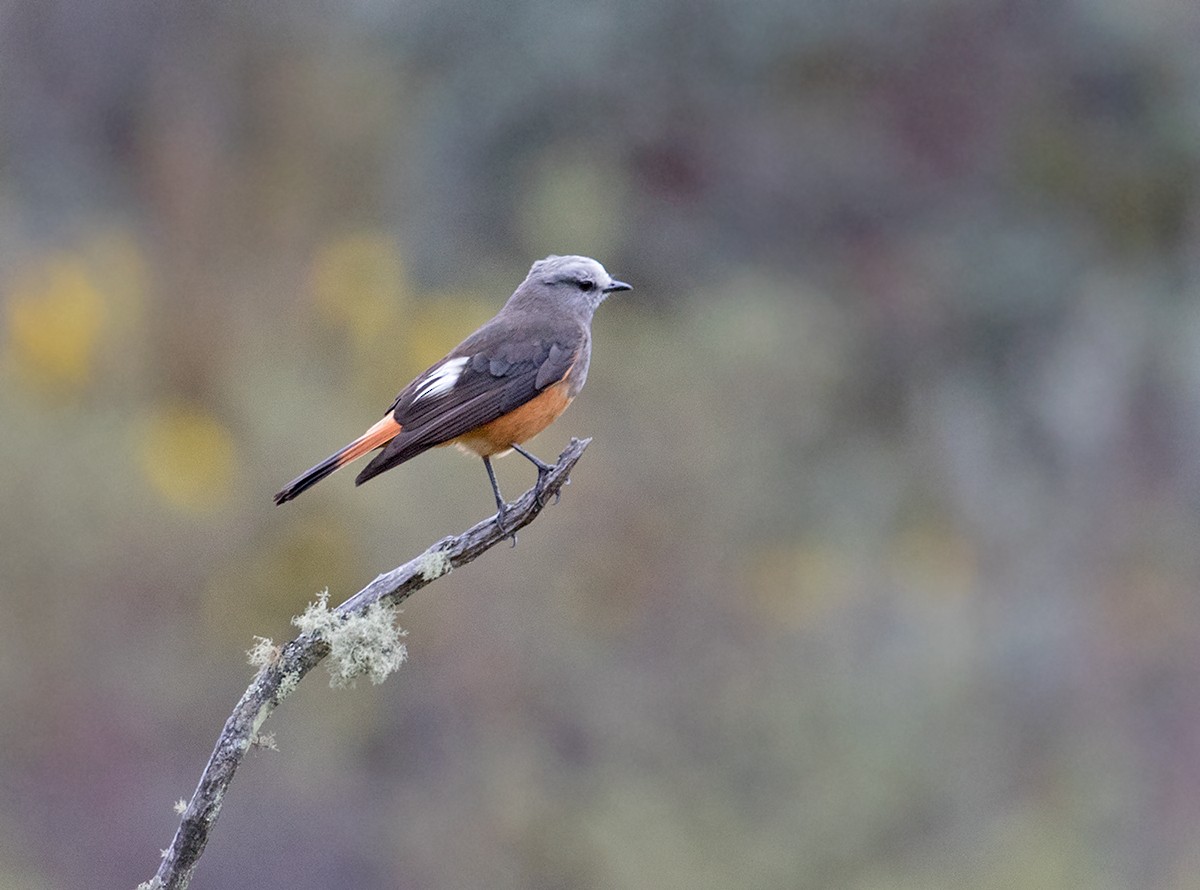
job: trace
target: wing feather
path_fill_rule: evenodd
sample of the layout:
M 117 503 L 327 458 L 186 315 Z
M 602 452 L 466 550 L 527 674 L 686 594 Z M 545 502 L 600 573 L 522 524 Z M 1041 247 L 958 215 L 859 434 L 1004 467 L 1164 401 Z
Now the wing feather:
M 486 327 L 411 383 L 396 399 L 391 412 L 403 430 L 358 474 L 356 485 L 433 447 L 451 441 L 520 407 L 565 376 L 582 349 L 586 332 L 579 330 L 550 332 L 545 336 L 531 336 L 517 343 L 501 338 L 489 338 Z M 445 369 L 453 363 L 453 385 L 447 385 L 452 373 Z

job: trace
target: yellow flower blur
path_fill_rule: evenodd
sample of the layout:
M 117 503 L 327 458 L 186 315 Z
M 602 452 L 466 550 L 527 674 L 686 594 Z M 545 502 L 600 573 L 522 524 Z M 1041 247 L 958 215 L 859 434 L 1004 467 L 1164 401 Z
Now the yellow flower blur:
M 187 513 L 202 513 L 216 509 L 226 502 L 232 490 L 236 451 L 232 437 L 224 425 L 202 409 L 183 405 L 173 405 L 159 410 L 142 423 L 138 431 L 137 451 L 141 469 L 154 490 L 169 506 Z
M 7 336 L 7 359 L 15 371 L 26 380 L 45 389 L 73 393 L 86 387 L 93 373 L 98 342 L 106 325 L 108 314 L 104 299 L 81 260 L 69 254 L 59 254 L 51 258 L 38 272 L 29 274 L 16 282 L 5 305 Z

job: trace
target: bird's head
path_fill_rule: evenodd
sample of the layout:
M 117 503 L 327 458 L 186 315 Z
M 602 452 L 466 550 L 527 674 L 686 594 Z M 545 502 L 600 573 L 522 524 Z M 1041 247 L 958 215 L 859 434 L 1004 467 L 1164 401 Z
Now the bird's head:
M 631 289 L 631 285 L 613 278 L 598 261 L 584 256 L 563 256 L 551 255 L 533 264 L 526 278 L 518 288 L 514 298 L 524 292 L 540 300 L 549 300 L 585 313 L 590 317 L 594 310 L 610 293 Z

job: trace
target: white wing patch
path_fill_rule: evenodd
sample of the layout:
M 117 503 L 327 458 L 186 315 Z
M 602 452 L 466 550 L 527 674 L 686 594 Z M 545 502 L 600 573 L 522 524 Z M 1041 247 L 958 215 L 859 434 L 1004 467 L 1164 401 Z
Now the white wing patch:
M 459 379 L 470 360 L 469 357 L 459 357 L 447 361 L 434 369 L 422 383 L 414 395 L 413 402 L 434 398 L 451 390 Z

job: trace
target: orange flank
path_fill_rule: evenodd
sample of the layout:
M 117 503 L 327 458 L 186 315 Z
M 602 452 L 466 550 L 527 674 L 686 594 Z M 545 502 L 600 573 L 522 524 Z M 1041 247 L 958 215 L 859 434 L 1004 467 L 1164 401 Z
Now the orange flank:
M 481 457 L 488 457 L 502 454 L 510 450 L 513 444 L 521 444 L 541 432 L 564 412 L 573 399 L 568 393 L 568 380 L 564 378 L 518 408 L 453 440 L 454 444 Z

